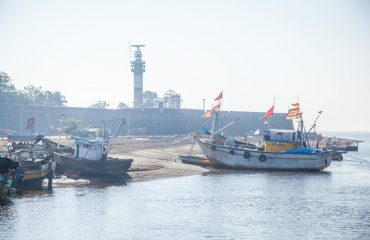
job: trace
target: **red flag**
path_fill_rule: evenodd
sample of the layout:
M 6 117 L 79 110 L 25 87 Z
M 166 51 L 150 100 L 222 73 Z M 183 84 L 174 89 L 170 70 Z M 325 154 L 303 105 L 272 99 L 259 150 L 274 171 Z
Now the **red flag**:
M 33 129 L 33 126 L 35 122 L 35 118 L 33 117 L 32 117 L 28 119 L 26 129 Z
M 218 104 L 213 107 L 212 106 L 212 111 L 219 111 L 221 106 L 221 105 L 219 102 Z
M 265 114 L 263 118 L 272 117 L 273 116 L 274 108 L 274 104 Z
M 215 101 L 219 100 L 223 98 L 223 91 L 219 92 L 221 93 L 213 100 Z

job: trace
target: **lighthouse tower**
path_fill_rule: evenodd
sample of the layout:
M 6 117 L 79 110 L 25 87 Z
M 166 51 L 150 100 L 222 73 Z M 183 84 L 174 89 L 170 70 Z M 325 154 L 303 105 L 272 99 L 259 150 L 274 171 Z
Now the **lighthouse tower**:
M 146 46 L 144 45 L 131 45 L 131 47 L 136 47 L 136 51 L 135 49 L 134 54 L 133 60 L 129 63 L 131 63 L 131 72 L 133 72 L 134 76 L 134 98 L 133 107 L 136 108 L 141 108 L 143 103 L 143 74 L 145 71 L 145 61 L 142 60 L 142 53 L 140 48 Z

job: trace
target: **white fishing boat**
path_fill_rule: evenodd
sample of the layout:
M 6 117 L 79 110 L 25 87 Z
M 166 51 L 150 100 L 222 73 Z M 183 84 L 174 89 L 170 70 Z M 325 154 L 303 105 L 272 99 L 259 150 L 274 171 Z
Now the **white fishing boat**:
M 209 159 L 214 166 L 221 166 L 230 168 L 243 169 L 278 170 L 318 171 L 327 168 L 331 163 L 332 155 L 331 151 L 321 149 L 311 148 L 307 146 L 308 142 L 305 138 L 303 120 L 300 120 L 297 130 L 271 129 L 266 132 L 264 138 L 264 145 L 262 149 L 258 148 L 251 148 L 246 144 L 240 144 L 240 141 L 236 141 L 234 145 L 231 141 L 225 141 L 225 137 L 219 135 L 219 131 L 215 131 L 214 127 L 218 118 L 218 111 L 212 111 L 212 126 L 211 135 L 203 135 L 197 134 L 193 137 L 199 145 L 207 159 Z
M 108 152 L 112 149 L 114 144 L 117 139 L 117 135 L 125 121 L 122 119 L 120 124 L 116 131 L 115 135 L 110 139 L 105 139 L 104 136 L 93 139 L 88 139 L 74 136 L 75 143 L 74 144 L 73 152 L 54 152 L 54 158 L 57 164 L 57 174 L 61 174 L 73 176 L 75 178 L 82 176 L 86 177 L 107 176 L 120 176 L 127 172 L 133 161 L 131 158 L 127 159 L 117 159 L 108 157 Z M 102 134 L 105 130 L 105 121 L 103 121 Z
M 291 170 L 314 171 L 322 170 L 329 166 L 331 162 L 331 152 L 306 148 L 298 148 L 291 150 L 274 152 L 266 151 L 262 151 L 237 147 L 228 146 L 210 142 L 206 138 L 202 138 L 202 136 L 196 135 L 195 139 L 201 148 L 204 155 L 210 160 L 212 165 L 217 166 L 222 166 L 231 168 L 244 169 L 278 170 Z

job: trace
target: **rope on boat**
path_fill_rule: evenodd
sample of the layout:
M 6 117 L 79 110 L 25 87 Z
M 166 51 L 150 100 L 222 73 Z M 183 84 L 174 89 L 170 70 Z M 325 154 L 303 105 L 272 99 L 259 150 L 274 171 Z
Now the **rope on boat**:
M 366 163 L 370 164 L 369 160 L 361 158 L 351 155 L 346 154 L 346 156 L 350 157 L 354 159 L 362 161 Z M 346 160 L 347 161 L 357 162 L 358 161 Z M 360 163 L 362 163 L 361 161 Z

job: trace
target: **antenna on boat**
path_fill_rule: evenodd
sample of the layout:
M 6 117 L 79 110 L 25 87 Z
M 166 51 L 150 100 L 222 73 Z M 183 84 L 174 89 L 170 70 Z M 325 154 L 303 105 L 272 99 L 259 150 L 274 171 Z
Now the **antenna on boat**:
M 112 147 L 115 142 L 116 142 L 118 135 L 118 134 L 120 131 L 123 125 L 127 124 L 126 123 L 124 118 L 122 118 L 120 123 L 113 136 L 112 137 L 112 141 L 109 141 L 109 143 L 105 151 L 104 152 L 106 155 L 110 150 L 114 147 Z
M 310 133 L 312 129 L 315 129 L 316 130 L 317 121 L 321 115 L 323 111 L 321 110 L 317 112 L 319 113 L 318 114 L 312 126 L 309 130 L 308 133 Z

